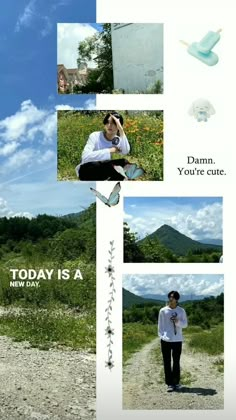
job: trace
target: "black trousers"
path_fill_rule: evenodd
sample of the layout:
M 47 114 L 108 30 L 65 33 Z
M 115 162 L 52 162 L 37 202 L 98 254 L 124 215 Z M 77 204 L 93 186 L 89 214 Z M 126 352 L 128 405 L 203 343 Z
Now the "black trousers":
M 180 380 L 180 359 L 182 348 L 182 342 L 168 342 L 161 340 L 161 347 L 163 359 L 165 376 L 165 381 L 167 385 L 175 385 L 179 384 Z M 173 367 L 171 361 L 171 357 L 173 360 Z
M 124 180 L 124 177 L 114 169 L 113 165 L 121 166 L 123 167 L 130 162 L 125 159 L 114 159 L 116 160 L 111 160 L 99 161 L 89 162 L 81 165 L 79 171 L 79 176 L 80 180 L 85 181 L 99 181 L 108 180 L 115 181 Z

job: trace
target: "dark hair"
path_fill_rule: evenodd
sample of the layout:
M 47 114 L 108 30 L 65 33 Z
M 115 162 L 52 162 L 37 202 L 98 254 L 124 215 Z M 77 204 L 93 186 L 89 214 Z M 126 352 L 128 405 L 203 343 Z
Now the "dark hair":
M 180 294 L 176 291 L 172 291 L 168 293 L 168 297 L 169 299 L 171 295 L 173 295 L 176 301 L 177 299 L 177 302 L 180 298 Z
M 104 126 L 106 123 L 107 125 L 110 116 L 113 115 L 118 119 L 119 119 L 120 122 L 123 127 L 124 120 L 121 114 L 120 114 L 115 111 L 113 112 L 111 112 L 107 113 L 103 121 Z

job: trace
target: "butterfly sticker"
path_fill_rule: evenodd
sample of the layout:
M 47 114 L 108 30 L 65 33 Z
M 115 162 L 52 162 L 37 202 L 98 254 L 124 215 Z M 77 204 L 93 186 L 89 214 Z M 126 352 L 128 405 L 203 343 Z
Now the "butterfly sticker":
M 114 169 L 123 176 L 124 176 L 125 180 L 133 180 L 138 178 L 142 176 L 145 172 L 142 168 L 139 167 L 135 164 L 128 164 L 123 167 L 114 165 Z
M 119 193 L 121 189 L 120 181 L 115 186 L 110 194 L 108 199 L 99 192 L 91 187 L 90 188 L 91 191 L 106 205 L 110 207 L 117 205 L 119 203 L 120 195 Z

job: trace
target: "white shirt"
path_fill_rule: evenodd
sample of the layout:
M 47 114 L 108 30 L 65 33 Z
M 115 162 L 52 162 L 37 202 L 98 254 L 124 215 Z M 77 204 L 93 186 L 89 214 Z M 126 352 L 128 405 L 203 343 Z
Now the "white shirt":
M 159 313 L 158 322 L 158 334 L 161 339 L 165 341 L 172 342 L 183 341 L 182 328 L 187 327 L 187 318 L 186 313 L 184 309 L 178 306 L 173 309 L 167 306 L 160 309 Z M 177 321 L 175 322 L 176 330 L 176 335 L 174 325 L 170 318 L 177 313 Z
M 110 149 L 115 146 L 111 142 L 104 137 L 104 133 L 101 131 L 91 133 L 85 146 L 82 155 L 82 159 L 80 164 L 76 168 L 77 175 L 79 170 L 80 165 L 88 162 L 99 161 L 110 160 L 111 156 Z M 130 150 L 130 146 L 127 138 L 125 135 L 120 138 L 119 148 L 122 150 L 118 154 L 124 155 L 128 154 Z

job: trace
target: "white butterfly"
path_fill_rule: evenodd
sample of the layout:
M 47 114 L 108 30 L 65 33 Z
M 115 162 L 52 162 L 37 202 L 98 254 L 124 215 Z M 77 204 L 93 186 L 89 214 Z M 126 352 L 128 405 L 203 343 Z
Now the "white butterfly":
M 115 186 L 110 194 L 108 199 L 99 192 L 91 187 L 90 188 L 93 193 L 106 205 L 110 207 L 114 206 L 118 204 L 120 198 L 120 194 L 119 193 L 121 189 L 121 186 L 119 181 Z

